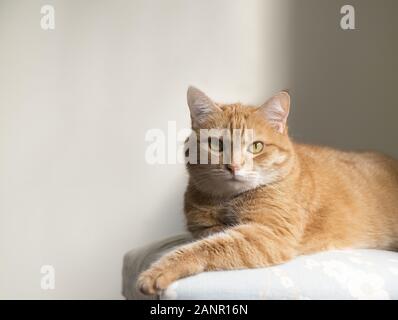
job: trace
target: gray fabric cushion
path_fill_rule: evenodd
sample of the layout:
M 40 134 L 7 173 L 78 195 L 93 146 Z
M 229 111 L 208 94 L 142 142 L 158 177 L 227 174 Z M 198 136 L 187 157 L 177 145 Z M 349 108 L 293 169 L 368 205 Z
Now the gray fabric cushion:
M 156 299 L 164 299 L 398 299 L 398 253 L 379 250 L 343 250 L 322 252 L 314 255 L 299 257 L 285 264 L 267 268 L 212 272 L 207 272 L 176 281 Z M 191 241 L 191 237 L 186 234 L 167 239 L 142 248 L 130 251 L 125 255 L 123 270 L 123 295 L 128 299 L 140 299 L 147 298 L 136 290 L 135 285 L 137 275 L 163 254 L 175 247 Z

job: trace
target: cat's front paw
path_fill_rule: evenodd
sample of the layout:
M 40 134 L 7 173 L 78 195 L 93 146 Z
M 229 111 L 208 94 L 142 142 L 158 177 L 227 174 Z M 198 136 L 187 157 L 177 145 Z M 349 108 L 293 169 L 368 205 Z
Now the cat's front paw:
M 170 284 L 178 278 L 177 273 L 173 270 L 163 268 L 160 266 L 154 266 L 140 274 L 140 275 L 137 281 L 137 285 L 139 289 L 143 294 L 148 295 L 155 295 L 166 289 Z
M 168 254 L 152 265 L 149 269 L 145 271 L 138 277 L 137 284 L 138 289 L 145 295 L 155 295 L 166 289 L 171 283 L 181 278 L 185 277 L 204 271 L 205 263 L 204 265 L 203 260 L 198 257 L 202 251 L 199 247 L 191 244 L 188 247 L 182 248 Z

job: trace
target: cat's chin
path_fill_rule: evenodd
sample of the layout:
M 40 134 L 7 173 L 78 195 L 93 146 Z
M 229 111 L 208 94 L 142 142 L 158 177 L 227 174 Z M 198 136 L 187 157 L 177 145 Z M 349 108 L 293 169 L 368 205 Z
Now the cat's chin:
M 241 178 L 235 178 L 237 177 L 206 184 L 205 185 L 197 186 L 203 193 L 218 197 L 225 198 L 232 197 L 255 188 L 259 187 L 259 184 L 255 184 L 249 181 L 245 180 Z
M 254 189 L 259 186 L 257 184 L 253 184 L 249 182 L 242 180 L 238 178 L 233 178 L 235 179 L 226 180 L 224 189 L 225 195 L 229 195 L 232 196 Z

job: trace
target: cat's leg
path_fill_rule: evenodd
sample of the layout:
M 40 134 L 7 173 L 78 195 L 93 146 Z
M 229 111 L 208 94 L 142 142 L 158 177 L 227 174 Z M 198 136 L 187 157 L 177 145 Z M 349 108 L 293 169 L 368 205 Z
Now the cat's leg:
M 153 295 L 159 291 L 165 289 L 175 280 L 205 271 L 218 270 L 225 270 L 263 267 L 282 263 L 292 259 L 296 254 L 297 240 L 292 237 L 280 237 L 277 232 L 265 226 L 257 224 L 244 224 L 213 235 L 207 238 L 185 245 L 163 257 L 140 275 L 137 284 L 140 290 L 145 294 Z
M 192 235 L 194 239 L 202 239 L 217 233 L 224 231 L 226 228 L 225 226 L 217 225 L 212 225 L 214 226 L 203 227 L 205 226 L 197 227 L 190 229 L 189 230 Z

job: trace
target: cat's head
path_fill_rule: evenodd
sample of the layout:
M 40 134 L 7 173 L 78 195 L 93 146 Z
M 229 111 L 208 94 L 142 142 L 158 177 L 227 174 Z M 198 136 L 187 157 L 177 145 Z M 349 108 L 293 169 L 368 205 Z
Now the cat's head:
M 281 180 L 286 176 L 290 169 L 293 152 L 292 144 L 288 136 L 287 121 L 290 105 L 290 97 L 288 93 L 283 91 L 271 98 L 260 107 L 245 106 L 239 103 L 233 104 L 223 104 L 215 103 L 201 91 L 193 87 L 189 87 L 187 94 L 188 105 L 190 110 L 192 125 L 192 134 L 186 143 L 188 160 L 187 166 L 192 183 L 202 192 L 222 196 L 230 196 L 264 185 L 269 185 Z

